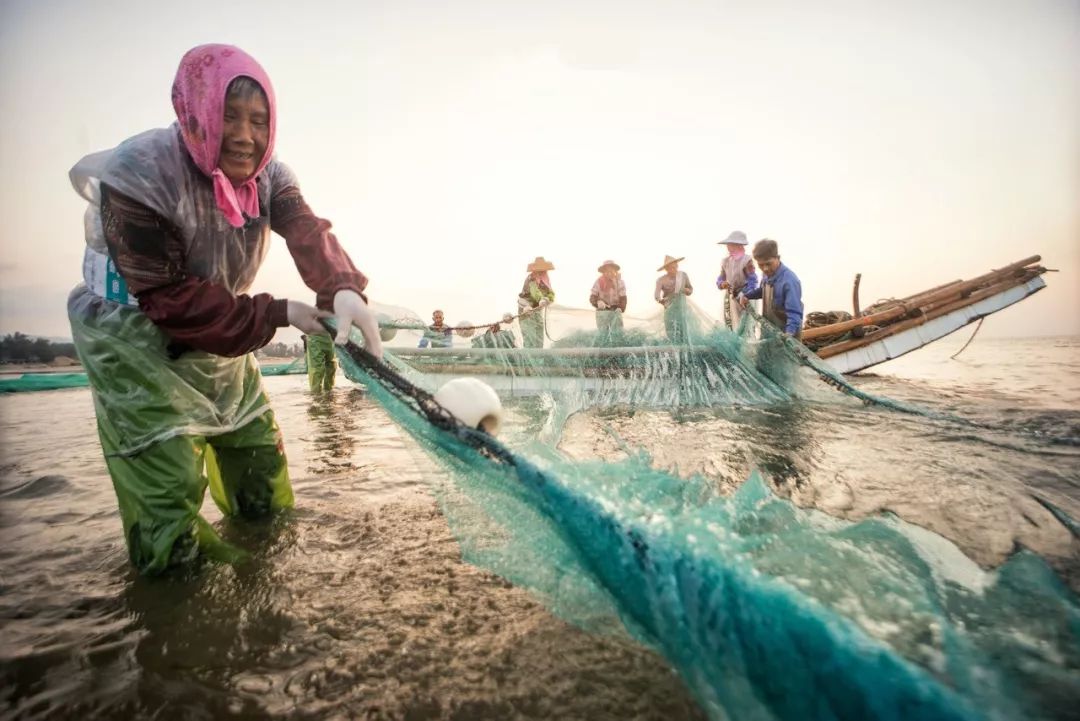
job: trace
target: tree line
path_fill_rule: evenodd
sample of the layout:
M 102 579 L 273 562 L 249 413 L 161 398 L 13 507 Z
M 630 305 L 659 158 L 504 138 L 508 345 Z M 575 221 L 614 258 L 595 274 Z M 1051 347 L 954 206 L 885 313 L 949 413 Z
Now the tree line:
M 304 348 L 301 343 L 289 344 L 282 342 L 271 343 L 255 352 L 256 357 L 276 357 L 280 358 L 289 357 L 293 358 L 298 357 L 304 354 Z
M 69 342 L 56 343 L 44 338 L 29 336 L 20 332 L 6 335 L 0 341 L 0 362 L 6 363 L 17 362 L 30 362 L 47 363 L 59 356 L 64 356 L 76 359 L 77 354 L 73 343 Z

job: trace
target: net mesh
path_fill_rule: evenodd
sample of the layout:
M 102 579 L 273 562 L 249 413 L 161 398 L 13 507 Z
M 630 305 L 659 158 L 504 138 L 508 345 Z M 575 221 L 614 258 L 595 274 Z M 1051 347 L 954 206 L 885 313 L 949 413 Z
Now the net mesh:
M 985 573 L 941 538 L 887 515 L 853 524 L 778 499 L 755 472 L 729 497 L 704 476 L 683 477 L 658 467 L 645 451 L 627 447 L 626 458 L 614 462 L 568 456 L 560 447 L 570 415 L 631 414 L 648 408 L 678 415 L 700 406 L 777 404 L 797 401 L 874 404 L 868 412 L 925 412 L 862 393 L 794 342 L 747 314 L 734 332 L 719 327 L 687 303 L 672 345 L 671 318 L 636 319 L 617 333 L 586 325 L 587 312 L 548 309 L 550 347 L 545 350 L 485 347 L 481 352 L 452 348 L 418 353 L 398 345 L 379 363 L 354 345 L 340 351 L 342 365 L 447 472 L 432 477 L 433 488 L 467 559 L 531 590 L 559 615 L 596 632 L 629 633 L 666 655 L 713 718 L 788 719 L 935 719 L 1048 717 L 1046 689 L 1068 699 L 1068 677 L 1080 664 L 1077 605 L 1043 561 L 1033 554 L 1018 554 L 994 575 Z M 508 417 L 500 440 L 456 423 L 429 395 L 446 380 L 464 373 L 483 377 L 501 392 Z

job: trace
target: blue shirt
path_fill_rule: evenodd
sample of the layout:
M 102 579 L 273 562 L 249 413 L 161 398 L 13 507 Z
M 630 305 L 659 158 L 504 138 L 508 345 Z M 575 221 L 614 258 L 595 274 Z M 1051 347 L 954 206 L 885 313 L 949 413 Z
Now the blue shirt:
M 744 291 L 743 295 L 749 299 L 759 299 L 763 297 L 765 284 L 773 287 L 773 306 L 784 313 L 786 317 L 784 331 L 793 336 L 800 332 L 802 325 L 804 310 L 801 294 L 801 283 L 795 274 L 786 266 L 781 263 L 775 273 L 770 276 L 766 276 L 761 286 L 753 290 Z

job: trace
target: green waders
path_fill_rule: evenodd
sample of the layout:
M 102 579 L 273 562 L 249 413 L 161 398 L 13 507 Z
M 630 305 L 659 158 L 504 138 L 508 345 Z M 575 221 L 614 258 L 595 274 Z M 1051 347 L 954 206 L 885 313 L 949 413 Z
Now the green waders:
M 306 343 L 306 362 L 309 387 L 312 392 L 330 391 L 334 386 L 337 369 L 337 362 L 333 340 L 329 335 L 308 335 Z
M 267 516 L 274 511 L 292 507 L 294 502 L 280 431 L 271 410 L 239 429 L 216 436 L 179 436 L 154 444 L 132 456 L 119 455 L 106 423 L 97 425 L 118 502 L 130 559 L 139 572 L 152 575 L 192 560 L 199 552 L 218 561 L 233 562 L 243 559 L 244 553 L 226 543 L 199 513 L 208 486 L 213 500 L 224 515 L 253 519 Z
M 519 316 L 518 320 L 522 335 L 523 348 L 544 348 L 544 308 L 537 308 L 530 313 Z
M 105 300 L 79 285 L 67 301 L 73 339 L 92 388 L 99 435 L 117 499 L 131 561 L 141 573 L 154 574 L 190 560 L 200 553 L 218 560 L 239 561 L 245 554 L 223 541 L 199 513 L 208 486 L 214 501 L 224 515 L 256 518 L 294 505 L 281 435 L 262 385 L 258 365 L 250 354 L 232 359 L 192 350 L 177 356 L 169 352 L 169 338 L 136 308 Z
M 681 344 L 687 342 L 688 305 L 686 301 L 686 296 L 681 293 L 672 297 L 664 310 L 664 323 L 667 336 L 672 344 Z
M 623 320 L 621 311 L 610 309 L 604 310 L 596 309 L 595 316 L 598 333 L 598 340 L 601 345 L 609 345 L 614 341 L 621 337 L 623 330 Z

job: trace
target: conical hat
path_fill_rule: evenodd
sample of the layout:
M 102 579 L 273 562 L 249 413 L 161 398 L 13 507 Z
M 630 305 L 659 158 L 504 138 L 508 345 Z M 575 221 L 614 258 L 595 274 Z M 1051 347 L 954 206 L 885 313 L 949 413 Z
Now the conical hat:
M 529 272 L 554 270 L 555 266 L 550 262 L 546 260 L 541 256 L 537 256 L 535 260 L 526 267 Z
M 675 258 L 669 255 L 665 255 L 665 259 L 663 264 L 656 271 L 664 271 L 666 267 L 671 264 L 680 262 L 686 258 L 684 257 Z
M 603 272 L 605 267 L 613 267 L 617 272 L 621 269 L 619 265 L 612 260 L 605 260 L 597 269 L 598 272 Z
M 744 246 L 748 245 L 748 241 L 744 232 L 736 230 L 737 231 L 732 231 L 726 239 L 717 243 L 720 244 L 725 245 L 728 244 L 736 244 Z

